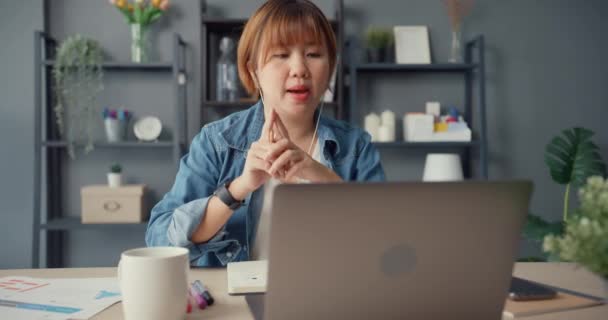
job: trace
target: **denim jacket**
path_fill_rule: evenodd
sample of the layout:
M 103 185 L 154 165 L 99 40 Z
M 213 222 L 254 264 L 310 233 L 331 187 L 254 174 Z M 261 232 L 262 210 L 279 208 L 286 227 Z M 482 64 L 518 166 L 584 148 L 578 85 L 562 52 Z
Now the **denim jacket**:
M 190 241 L 191 236 L 201 221 L 212 193 L 221 185 L 240 176 L 244 167 L 247 151 L 252 143 L 259 139 L 264 121 L 263 103 L 259 102 L 249 109 L 232 114 L 220 120 L 205 125 L 192 141 L 189 152 L 181 159 L 175 181 L 172 187 L 152 210 L 145 237 L 148 246 L 177 246 L 189 248 L 190 265 L 197 266 L 219 267 L 233 261 L 248 260 L 258 218 L 262 205 L 262 188 L 251 193 L 240 208 L 236 210 L 223 228 L 208 242 L 197 244 Z M 380 161 L 379 154 L 372 144 L 369 134 L 344 122 L 321 116 L 318 128 L 318 141 L 321 163 L 331 169 L 345 181 L 383 181 L 385 177 Z

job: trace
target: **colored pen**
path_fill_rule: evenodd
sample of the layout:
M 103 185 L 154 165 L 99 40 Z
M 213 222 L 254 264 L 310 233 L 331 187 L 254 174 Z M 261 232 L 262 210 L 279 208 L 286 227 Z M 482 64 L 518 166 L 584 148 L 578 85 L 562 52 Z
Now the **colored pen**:
M 196 279 L 192 285 L 201 296 L 206 300 L 208 305 L 212 305 L 214 303 L 214 299 L 211 295 L 206 286 L 200 281 Z
M 196 302 L 198 306 L 200 309 L 204 309 L 206 308 L 208 304 L 206 300 L 191 286 L 190 289 L 190 293 Z

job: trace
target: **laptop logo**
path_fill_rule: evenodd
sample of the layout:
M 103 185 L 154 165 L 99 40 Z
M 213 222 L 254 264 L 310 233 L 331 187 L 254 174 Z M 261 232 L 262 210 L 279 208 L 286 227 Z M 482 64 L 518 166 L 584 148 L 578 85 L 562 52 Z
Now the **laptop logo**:
M 382 254 L 380 264 L 381 270 L 387 277 L 393 277 L 409 273 L 409 272 L 413 271 L 417 263 L 417 258 L 415 250 L 411 247 L 404 244 L 391 247 Z

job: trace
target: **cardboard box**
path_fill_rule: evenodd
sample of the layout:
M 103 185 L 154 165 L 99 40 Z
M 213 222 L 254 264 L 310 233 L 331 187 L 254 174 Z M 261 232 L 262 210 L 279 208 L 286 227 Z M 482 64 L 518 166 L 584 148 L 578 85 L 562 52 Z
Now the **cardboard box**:
M 128 185 L 117 187 L 109 187 L 106 185 L 92 185 L 81 188 L 82 211 L 81 216 L 82 223 L 138 223 L 147 220 L 148 211 L 145 204 L 145 185 Z

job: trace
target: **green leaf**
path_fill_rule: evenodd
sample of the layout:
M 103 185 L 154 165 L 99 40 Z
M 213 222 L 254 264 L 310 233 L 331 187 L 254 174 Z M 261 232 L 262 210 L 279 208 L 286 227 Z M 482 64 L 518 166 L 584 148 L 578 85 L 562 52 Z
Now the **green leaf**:
M 152 13 L 150 19 L 150 23 L 154 22 L 159 19 L 162 15 L 163 12 L 162 11 L 157 9 L 157 11 Z
M 562 131 L 562 135 L 554 137 L 546 147 L 545 162 L 549 168 L 552 179 L 559 184 L 568 184 L 572 183 L 579 186 L 583 184 L 589 176 L 596 175 L 605 175 L 606 170 L 605 165 L 600 155 L 597 151 L 599 148 L 590 140 L 594 133 L 593 131 L 583 128 L 578 127 Z
M 526 224 L 523 230 L 523 234 L 525 238 L 538 242 L 542 242 L 545 236 L 549 234 L 559 235 L 563 234 L 564 228 L 563 224 L 561 221 L 550 223 L 538 216 L 533 214 L 528 214 Z
M 142 20 L 143 16 L 142 9 L 138 4 L 135 4 L 134 7 L 133 13 L 135 22 L 141 24 L 142 24 L 143 21 Z

